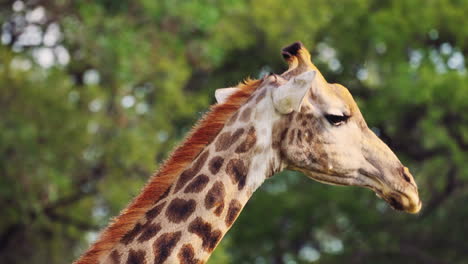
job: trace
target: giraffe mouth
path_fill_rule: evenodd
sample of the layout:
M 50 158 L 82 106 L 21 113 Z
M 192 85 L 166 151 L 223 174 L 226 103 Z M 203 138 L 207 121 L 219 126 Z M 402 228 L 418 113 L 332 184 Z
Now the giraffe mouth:
M 296 170 L 300 171 L 312 179 L 319 182 L 330 185 L 347 186 L 358 185 L 362 185 L 365 184 L 361 182 L 358 178 L 348 175 L 340 175 L 336 173 L 329 172 L 315 171 L 309 171 L 299 168 L 293 168 Z

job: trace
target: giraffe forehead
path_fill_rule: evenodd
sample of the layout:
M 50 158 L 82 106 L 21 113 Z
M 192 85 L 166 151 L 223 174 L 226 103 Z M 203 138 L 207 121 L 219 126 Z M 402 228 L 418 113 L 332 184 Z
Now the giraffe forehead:
M 347 114 L 352 114 L 358 109 L 357 105 L 348 89 L 341 84 L 333 83 L 327 83 L 326 81 L 320 83 L 317 88 L 313 89 L 311 85 L 309 97 L 313 106 L 320 109 L 320 112 L 328 111 L 329 112 L 334 110 L 338 114 L 346 113 Z M 276 89 L 287 82 L 287 80 L 280 76 L 276 75 L 272 75 L 265 78 L 264 82 L 260 86 L 255 93 L 252 94 L 252 98 L 256 98 L 255 103 L 258 103 L 265 98 L 268 90 Z
M 353 110 L 358 107 L 350 92 L 347 88 L 340 84 L 332 84 L 330 87 L 334 90 L 337 96 L 352 110 Z
M 354 100 L 347 88 L 341 85 L 337 84 L 328 84 L 316 89 L 312 90 L 310 97 L 309 97 L 312 108 L 316 109 L 320 112 L 325 112 L 328 114 L 340 115 L 342 114 L 351 115 L 357 111 L 357 105 Z

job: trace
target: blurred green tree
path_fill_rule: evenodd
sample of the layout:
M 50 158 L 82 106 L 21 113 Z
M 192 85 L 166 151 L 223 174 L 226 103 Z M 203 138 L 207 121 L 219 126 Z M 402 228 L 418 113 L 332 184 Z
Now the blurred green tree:
M 419 216 L 403 215 L 392 210 L 365 189 L 330 187 L 313 182 L 296 173 L 286 172 L 274 177 L 258 191 L 210 260 L 217 263 L 466 263 L 468 247 L 463 234 L 467 232 L 468 210 L 463 209 L 468 198 L 468 80 L 465 57 L 468 52 L 468 2 L 452 0 L 426 1 L 315 0 L 311 1 L 246 0 L 152 1 L 146 0 L 124 1 L 117 0 L 79 1 L 0 1 L 1 44 L 0 49 L 0 203 L 3 209 L 0 225 L 0 263 L 69 263 L 84 250 L 104 225 L 136 195 L 148 177 L 213 101 L 213 93 L 216 88 L 231 86 L 247 76 L 258 77 L 270 71 L 282 72 L 285 67 L 279 56 L 280 47 L 300 39 L 312 52 L 313 60 L 330 82 L 339 82 L 347 86 L 356 98 L 369 125 L 410 167 L 418 183 L 425 206 Z

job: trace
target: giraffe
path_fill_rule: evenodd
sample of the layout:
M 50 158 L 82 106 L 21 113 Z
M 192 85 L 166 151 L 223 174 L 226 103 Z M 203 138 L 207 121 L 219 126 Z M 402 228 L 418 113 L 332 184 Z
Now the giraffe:
M 396 156 L 368 127 L 349 91 L 342 85 L 328 83 L 310 59 L 310 54 L 299 41 L 281 50 L 290 68 L 282 74 L 271 74 L 258 80 L 248 80 L 235 87 L 219 89 L 215 92 L 217 102 L 206 116 L 199 121 L 187 138 L 173 153 L 133 201 L 102 233 L 99 238 L 75 264 L 100 263 L 181 263 L 185 264 L 205 263 L 224 235 L 228 231 L 255 190 L 268 178 L 285 169 L 296 170 L 319 182 L 336 185 L 361 186 L 372 190 L 392 207 L 410 213 L 417 213 L 421 207 L 417 186 L 408 169 L 402 165 Z

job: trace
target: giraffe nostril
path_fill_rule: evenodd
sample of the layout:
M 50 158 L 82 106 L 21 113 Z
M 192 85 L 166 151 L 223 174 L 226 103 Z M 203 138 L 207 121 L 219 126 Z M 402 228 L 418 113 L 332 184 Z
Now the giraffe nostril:
M 403 173 L 403 177 L 405 180 L 406 181 L 409 183 L 411 183 L 410 177 L 405 173 Z
M 400 170 L 400 172 L 405 181 L 411 184 L 412 184 L 411 179 L 411 177 L 409 171 L 407 167 L 402 166 Z

